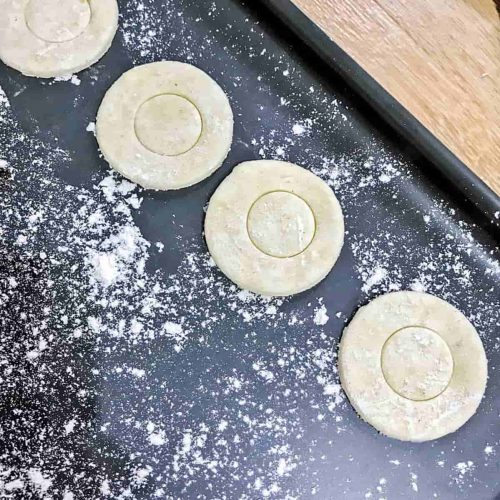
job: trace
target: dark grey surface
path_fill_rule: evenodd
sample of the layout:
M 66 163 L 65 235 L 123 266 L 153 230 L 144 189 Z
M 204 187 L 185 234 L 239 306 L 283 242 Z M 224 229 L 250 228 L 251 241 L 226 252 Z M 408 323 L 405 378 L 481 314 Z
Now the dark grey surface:
M 61 498 L 68 487 L 76 498 L 99 498 L 103 477 L 111 480 L 113 497 L 119 498 L 128 487 L 133 498 L 153 498 L 160 487 L 167 498 L 262 498 L 266 489 L 273 498 L 364 498 L 369 491 L 374 498 L 495 498 L 500 492 L 500 398 L 498 305 L 500 297 L 499 276 L 490 270 L 499 253 L 489 232 L 474 225 L 474 216 L 466 202 L 449 196 L 446 184 L 432 176 L 432 168 L 410 146 L 394 138 L 393 133 L 334 76 L 319 73 L 317 62 L 267 21 L 259 9 L 231 0 L 218 0 L 212 4 L 179 0 L 174 2 L 143 2 L 148 16 L 139 16 L 136 2 L 121 2 L 122 26 L 111 49 L 97 66 L 80 74 L 81 84 L 43 82 L 24 77 L 1 65 L 0 84 L 11 101 L 12 121 L 0 121 L 0 155 L 18 168 L 14 179 L 2 183 L 2 216 L 11 223 L 1 240 L 0 286 L 7 295 L 7 277 L 16 275 L 21 285 L 2 311 L 1 360 L 5 360 L 1 383 L 0 465 L 24 476 L 28 468 L 38 468 L 53 477 L 53 498 Z M 90 315 L 106 316 L 107 308 L 86 299 L 84 291 L 73 289 L 64 266 L 57 269 L 20 250 L 14 241 L 27 221 L 10 219 L 7 212 L 35 202 L 52 208 L 51 221 L 40 228 L 35 244 L 52 251 L 69 237 L 65 219 L 55 212 L 78 206 L 73 192 L 58 188 L 66 184 L 89 190 L 106 175 L 107 165 L 99 156 L 94 137 L 84 130 L 94 118 L 105 90 L 123 72 L 134 65 L 164 58 L 192 62 L 212 75 L 228 93 L 235 113 L 234 147 L 222 168 L 198 186 L 172 193 L 141 192 L 144 202 L 133 218 L 147 240 L 166 244 L 163 254 L 152 250 L 147 269 L 150 276 L 176 274 L 189 291 L 195 287 L 183 262 L 188 250 L 203 256 L 206 251 L 202 236 L 203 209 L 215 188 L 238 162 L 259 157 L 260 148 L 267 157 L 281 157 L 277 147 L 285 147 L 284 157 L 320 172 L 327 158 L 340 165 L 341 176 L 332 183 L 346 215 L 346 243 L 336 267 L 322 284 L 279 305 L 281 320 L 257 319 L 248 324 L 231 307 L 231 285 L 214 268 L 201 268 L 227 296 L 205 296 L 204 289 L 196 289 L 195 300 L 188 300 L 181 289 L 173 304 L 189 316 L 190 336 L 179 353 L 168 338 L 142 339 L 135 343 L 103 333 L 75 341 L 69 333 Z M 391 282 L 408 289 L 426 260 L 437 266 L 429 271 L 428 291 L 448 299 L 474 321 L 483 339 L 490 364 L 488 390 L 477 415 L 455 434 L 427 444 L 408 444 L 385 438 L 357 418 L 350 405 L 325 394 L 317 376 L 335 377 L 333 360 L 324 368 L 314 362 L 314 352 L 334 352 L 344 324 L 368 298 L 389 289 Z M 39 366 L 25 361 L 26 345 L 36 333 L 22 321 L 20 311 L 26 311 L 31 322 L 43 321 L 43 306 L 55 311 L 48 320 L 56 339 Z M 203 424 L 210 429 L 200 455 L 219 464 L 214 469 L 190 456 L 178 471 L 174 463 L 187 428 L 195 435 Z M 390 279 L 363 294 L 360 276 L 372 257 L 389 267 Z M 168 443 L 161 447 L 150 446 L 134 423 L 161 419 Z M 113 367 L 124 365 L 145 369 L 146 377 L 140 384 L 114 375 Z M 309 320 L 319 297 L 323 298 L 331 319 L 323 328 Z M 123 36 L 144 39 L 143 26 L 149 22 L 157 32 L 138 50 Z M 67 301 L 75 311 L 67 326 L 56 321 L 56 309 Z M 386 185 L 375 180 L 389 162 L 401 174 Z M 139 302 L 113 310 L 110 322 L 134 315 Z M 311 118 L 314 124 L 305 136 L 294 137 L 292 125 Z M 75 413 L 83 424 L 67 437 L 60 428 Z M 132 481 L 136 467 L 152 466 L 153 472 L 141 483 Z M 256 373 L 254 363 L 273 368 L 273 381 L 267 381 Z M 42 277 L 48 272 L 57 282 L 57 293 L 48 295 Z M 28 480 L 19 498 L 44 497 Z M 296 467 L 282 475 L 275 473 L 281 456 Z M 236 374 L 246 382 L 236 394 L 226 382 Z M 286 318 L 299 310 L 305 323 L 291 326 Z M 219 318 L 208 330 L 200 325 L 209 313 Z M 23 130 L 33 142 L 8 141 L 9 135 L 18 137 Z M 456 464 L 474 462 L 467 473 L 460 476 Z M 158 328 L 167 318 L 159 315 L 150 319 L 152 328 Z M 59 156 L 46 153 L 56 145 L 70 154 Z M 77 393 L 86 389 L 91 396 L 82 403 Z M 229 422 L 228 431 L 215 431 L 223 420 Z M 498 455 L 483 453 L 486 445 L 492 445 Z M 37 182 L 51 177 L 52 187 Z M 262 478 L 264 486 L 255 488 L 255 479 Z M 81 267 L 81 253 L 73 257 Z M 225 438 L 224 448 L 216 441 Z

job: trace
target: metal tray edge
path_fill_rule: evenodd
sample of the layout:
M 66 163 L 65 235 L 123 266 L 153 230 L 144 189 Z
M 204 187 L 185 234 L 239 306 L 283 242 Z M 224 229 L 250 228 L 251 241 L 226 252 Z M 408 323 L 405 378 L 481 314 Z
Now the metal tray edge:
M 495 235 L 500 231 L 500 197 L 481 179 L 454 154 L 401 104 L 393 97 L 350 56 L 323 31 L 290 0 L 257 0 L 266 7 L 282 25 L 286 27 L 336 73 L 393 129 L 434 165 L 440 174 L 453 185 L 454 189 L 479 210 L 482 219 L 480 224 Z

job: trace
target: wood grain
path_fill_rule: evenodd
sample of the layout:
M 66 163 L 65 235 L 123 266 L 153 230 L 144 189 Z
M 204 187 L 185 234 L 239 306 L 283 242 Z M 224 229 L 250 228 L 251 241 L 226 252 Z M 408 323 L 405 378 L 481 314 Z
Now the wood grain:
M 316 23 L 453 152 L 500 195 L 500 21 L 492 1 L 484 0 L 292 0 Z

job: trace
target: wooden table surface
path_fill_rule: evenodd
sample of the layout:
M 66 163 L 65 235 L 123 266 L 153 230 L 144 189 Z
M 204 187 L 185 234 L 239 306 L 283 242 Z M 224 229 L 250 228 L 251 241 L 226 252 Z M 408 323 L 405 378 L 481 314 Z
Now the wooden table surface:
M 295 4 L 314 21 L 423 124 L 500 195 L 500 19 L 491 0 L 294 0 Z

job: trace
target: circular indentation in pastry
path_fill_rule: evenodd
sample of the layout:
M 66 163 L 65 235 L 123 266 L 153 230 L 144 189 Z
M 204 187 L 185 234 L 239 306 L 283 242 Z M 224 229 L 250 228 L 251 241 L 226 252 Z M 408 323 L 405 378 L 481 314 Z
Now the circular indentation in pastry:
M 295 256 L 304 251 L 313 239 L 315 231 L 315 222 L 313 213 L 307 203 L 298 196 L 292 193 L 281 191 L 276 191 L 262 195 L 252 206 L 248 214 L 247 227 L 250 238 L 257 248 L 268 255 L 282 258 Z
M 445 301 L 431 295 L 417 292 L 394 292 L 379 297 L 360 309 L 344 331 L 339 348 L 339 371 L 342 385 L 350 401 L 361 417 L 385 435 L 402 440 L 419 442 L 435 439 L 455 431 L 465 423 L 476 411 L 485 390 L 487 377 L 487 361 L 482 343 L 475 329 L 463 314 Z
M 176 156 L 187 152 L 197 143 L 202 131 L 202 121 L 199 111 L 191 102 L 183 97 L 172 94 L 164 94 L 150 98 L 140 106 L 135 117 L 135 128 L 136 134 L 141 143 L 152 152 L 167 156 Z
M 63 1 L 59 0 L 29 0 L 25 10 L 25 17 L 28 28 L 39 38 L 47 42 L 59 43 L 69 41 L 81 35 L 89 24 L 91 17 L 91 11 L 88 1 L 84 0 L 71 1 L 67 0 Z
M 0 59 L 6 64 L 28 76 L 48 78 L 70 75 L 88 67 L 100 59 L 109 48 L 116 32 L 118 23 L 118 8 L 116 0 L 0 0 Z
M 138 66 L 124 73 L 108 90 L 99 109 L 96 122 L 96 136 L 103 155 L 112 167 L 126 177 L 146 188 L 161 190 L 178 189 L 192 185 L 209 176 L 222 164 L 228 153 L 232 142 L 233 116 L 227 96 L 217 83 L 203 71 L 189 64 L 171 61 L 163 61 Z
M 210 200 L 205 222 L 205 234 L 208 247 L 214 261 L 225 275 L 243 289 L 267 296 L 282 296 L 294 294 L 309 289 L 325 278 L 335 264 L 343 244 L 344 226 L 341 208 L 330 187 L 321 179 L 307 170 L 291 163 L 279 161 L 262 160 L 242 163 L 222 182 Z
M 434 398 L 443 392 L 449 384 L 453 370 L 453 359 L 450 351 L 446 343 L 441 336 L 429 329 L 420 327 L 408 327 L 400 330 L 391 335 L 382 348 L 381 365 L 385 379 L 392 389 L 400 395 L 408 399 L 416 401 L 422 401 Z

